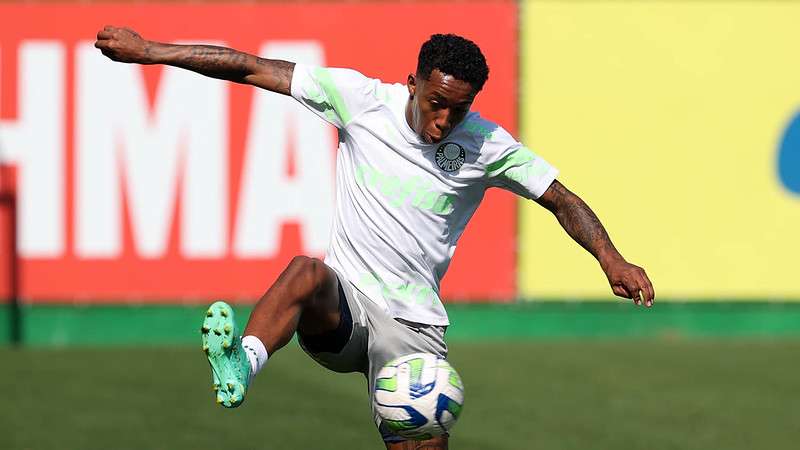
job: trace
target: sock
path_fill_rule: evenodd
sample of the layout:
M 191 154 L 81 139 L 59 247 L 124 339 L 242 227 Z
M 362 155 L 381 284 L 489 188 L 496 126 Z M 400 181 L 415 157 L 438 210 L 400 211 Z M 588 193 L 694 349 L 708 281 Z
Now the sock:
M 243 337 L 241 342 L 251 367 L 250 376 L 251 380 L 256 374 L 258 374 L 268 359 L 268 353 L 262 341 L 258 337 L 251 335 Z

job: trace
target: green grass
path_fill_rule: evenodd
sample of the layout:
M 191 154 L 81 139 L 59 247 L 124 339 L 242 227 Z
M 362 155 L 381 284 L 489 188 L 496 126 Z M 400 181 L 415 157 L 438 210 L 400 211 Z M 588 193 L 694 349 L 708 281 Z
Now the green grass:
M 510 449 L 585 450 L 589 449 L 708 450 L 796 449 L 800 438 L 798 419 L 800 392 L 800 340 L 767 341 L 705 341 L 691 340 L 585 341 L 461 342 L 451 345 L 451 361 L 464 378 L 467 393 L 465 411 L 451 438 L 452 449 Z M 374 449 L 383 448 L 371 422 L 363 378 L 356 374 L 340 375 L 320 369 L 293 344 L 274 356 L 256 381 L 243 407 L 228 411 L 214 404 L 205 359 L 197 348 L 12 349 L 0 347 L 0 382 L 5 390 L 0 416 L 1 447 L 5 449 L 306 449 Z

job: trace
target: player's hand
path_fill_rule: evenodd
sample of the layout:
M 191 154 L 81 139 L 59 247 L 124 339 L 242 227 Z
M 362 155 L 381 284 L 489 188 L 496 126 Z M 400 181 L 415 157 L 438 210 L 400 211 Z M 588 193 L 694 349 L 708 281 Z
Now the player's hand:
M 150 63 L 150 50 L 151 42 L 144 40 L 136 31 L 126 28 L 119 28 L 111 26 L 106 26 L 98 32 L 95 47 L 101 50 L 104 55 L 117 62 L 146 64 Z
M 652 284 L 645 272 L 643 268 L 637 266 L 629 263 L 623 259 L 619 259 L 608 264 L 604 269 L 614 294 L 620 297 L 632 299 L 637 306 L 644 304 L 645 306 L 650 307 L 653 305 L 655 294 Z

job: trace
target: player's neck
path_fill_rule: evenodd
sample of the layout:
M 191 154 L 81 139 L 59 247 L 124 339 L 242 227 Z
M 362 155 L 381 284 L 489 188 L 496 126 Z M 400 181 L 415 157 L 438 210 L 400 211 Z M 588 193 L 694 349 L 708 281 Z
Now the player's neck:
M 415 131 L 416 134 L 416 131 L 413 124 L 413 116 L 412 103 L 409 99 L 406 104 L 405 109 L 405 118 L 406 122 L 410 129 Z

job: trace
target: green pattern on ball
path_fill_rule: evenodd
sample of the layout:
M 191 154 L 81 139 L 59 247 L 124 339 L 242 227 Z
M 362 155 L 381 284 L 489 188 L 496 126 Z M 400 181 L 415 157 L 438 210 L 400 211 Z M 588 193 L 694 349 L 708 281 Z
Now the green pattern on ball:
M 395 432 L 407 430 L 412 430 L 418 427 L 413 423 L 408 420 L 397 420 L 383 419 L 382 422 L 386 424 L 386 425 L 391 431 Z
M 458 418 L 461 413 L 462 409 L 462 405 L 451 399 L 450 398 L 447 404 L 447 411 L 451 413 L 455 419 L 459 419 Z
M 449 383 L 454 387 L 458 389 L 463 391 L 463 385 L 459 375 L 452 366 L 448 364 L 444 365 L 443 363 L 442 367 L 446 367 L 449 372 Z
M 385 391 L 394 392 L 397 390 L 397 380 L 396 376 L 389 378 L 380 378 L 376 380 L 376 389 Z
M 411 386 L 418 385 L 421 379 L 425 361 L 421 358 L 417 358 L 408 361 L 407 363 L 410 368 L 410 375 L 409 382 Z

